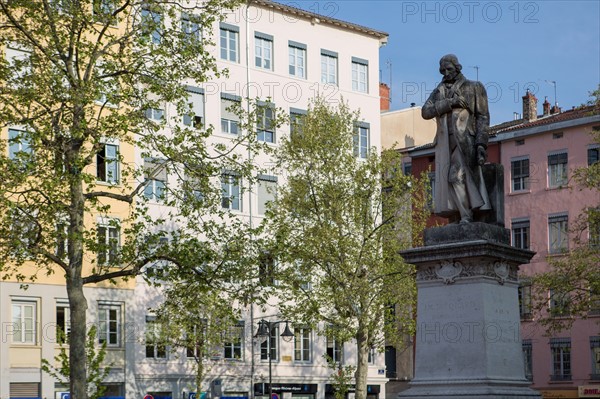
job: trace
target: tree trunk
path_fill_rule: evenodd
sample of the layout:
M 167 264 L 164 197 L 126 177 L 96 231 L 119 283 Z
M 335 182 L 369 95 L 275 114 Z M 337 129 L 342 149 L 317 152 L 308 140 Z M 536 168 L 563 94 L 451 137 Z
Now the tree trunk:
M 368 356 L 369 351 L 368 340 L 368 330 L 360 321 L 356 337 L 357 345 L 357 366 L 355 374 L 356 385 L 355 398 L 358 399 L 366 399 L 367 391 Z
M 78 143 L 74 143 L 65 153 L 65 169 L 73 172 L 69 182 L 70 195 L 68 248 L 69 266 L 66 276 L 66 287 L 68 295 L 70 311 L 70 322 L 71 328 L 69 340 L 70 390 L 70 397 L 74 399 L 87 399 L 87 359 L 86 355 L 87 313 L 88 304 L 84 294 L 82 276 L 84 246 L 83 242 L 84 232 L 84 204 L 83 185 L 78 170 L 78 158 L 82 146 Z M 74 132 L 77 125 L 75 121 Z

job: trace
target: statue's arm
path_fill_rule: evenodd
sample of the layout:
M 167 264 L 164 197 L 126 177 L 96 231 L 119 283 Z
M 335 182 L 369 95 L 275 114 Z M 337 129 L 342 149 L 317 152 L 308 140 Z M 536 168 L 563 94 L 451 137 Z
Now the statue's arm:
M 437 100 L 439 92 L 440 91 L 436 88 L 431 94 L 426 102 L 422 108 L 422 117 L 427 120 L 440 116 L 451 111 L 452 107 L 450 100 L 447 99 Z
M 481 82 L 476 82 L 475 93 L 475 107 L 476 129 L 476 145 L 487 148 L 487 145 L 489 137 L 489 127 L 490 121 L 488 105 L 488 97 L 485 88 Z

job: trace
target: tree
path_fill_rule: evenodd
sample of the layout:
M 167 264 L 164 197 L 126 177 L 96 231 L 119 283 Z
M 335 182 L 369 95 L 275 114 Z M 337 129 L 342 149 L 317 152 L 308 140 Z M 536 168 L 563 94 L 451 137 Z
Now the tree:
M 595 314 L 600 311 L 600 200 L 594 205 L 584 208 L 573 224 L 570 229 L 574 245 L 564 256 L 548 258 L 550 270 L 534 276 L 532 282 L 534 290 L 533 305 L 539 321 L 550 332 L 558 331 L 570 327 L 577 317 L 587 318 L 590 313 Z M 573 189 L 590 191 L 595 194 L 595 198 L 600 198 L 600 162 L 596 162 L 591 165 L 575 169 L 573 175 Z M 598 89 L 590 93 L 591 98 L 586 107 L 592 116 L 600 114 L 600 84 Z M 556 304 L 554 313 L 548 314 L 548 292 L 552 292 Z M 593 142 L 600 144 L 600 131 L 599 127 L 593 127 L 590 132 Z M 556 317 L 556 312 L 565 317 Z
M 384 340 L 399 343 L 402 337 L 397 322 L 409 333 L 413 330 L 413 317 L 415 294 L 414 269 L 405 263 L 398 252 L 411 246 L 422 230 L 424 218 L 418 216 L 419 223 L 414 223 L 413 218 L 425 204 L 414 204 L 415 213 L 411 212 L 412 193 L 419 190 L 420 185 L 410 177 L 397 172 L 400 168 L 400 156 L 395 152 L 385 152 L 380 156 L 374 148 L 361 152 L 358 143 L 358 114 L 351 111 L 345 102 L 334 108 L 318 97 L 312 102 L 306 115 L 294 123 L 290 137 L 282 139 L 274 155 L 277 166 L 286 176 L 286 182 L 278 188 L 277 197 L 268 213 L 267 230 L 274 239 L 270 253 L 278 260 L 279 292 L 286 293 L 280 304 L 282 314 L 299 325 L 322 326 L 320 333 L 341 343 L 355 339 L 358 356 L 355 375 L 357 399 L 365 399 L 369 351 L 373 348 L 382 349 Z M 395 315 L 393 304 L 399 304 Z
M 87 302 L 82 287 L 105 281 L 115 282 L 138 275 L 157 262 L 167 262 L 179 271 L 203 265 L 203 248 L 224 246 L 217 236 L 230 225 L 218 182 L 224 169 L 237 178 L 248 175 L 252 166 L 240 156 L 239 143 L 244 143 L 244 153 L 252 150 L 252 133 L 243 134 L 229 146 L 207 143 L 213 129 L 195 111 L 189 87 L 221 75 L 209 50 L 214 44 L 211 37 L 212 24 L 238 5 L 238 0 L 207 0 L 182 3 L 157 0 L 0 0 L 0 47 L 4 53 L 0 60 L 0 126 L 9 128 L 8 141 L 1 140 L 0 163 L 0 271 L 3 280 L 11 278 L 23 282 L 35 281 L 39 274 L 63 273 L 70 306 L 70 392 L 76 399 L 87 399 L 85 351 Z M 148 201 L 162 201 L 170 211 L 161 217 L 149 213 Z M 165 185 L 159 178 L 165 174 L 180 177 L 183 183 Z M 104 223 L 97 225 L 100 215 Z
M 103 364 L 106 354 L 106 342 L 97 350 L 96 346 L 97 330 L 94 325 L 88 330 L 86 342 L 86 360 L 89 372 L 87 380 L 88 394 L 90 399 L 97 399 L 101 397 L 106 389 L 102 384 L 104 380 L 108 375 L 110 371 L 110 367 L 105 367 Z M 59 353 L 53 358 L 58 367 L 55 366 L 46 359 L 42 359 L 42 370 L 56 379 L 61 385 L 65 386 L 69 385 L 70 371 L 70 365 L 68 351 L 65 345 L 66 341 L 66 337 L 62 334 Z

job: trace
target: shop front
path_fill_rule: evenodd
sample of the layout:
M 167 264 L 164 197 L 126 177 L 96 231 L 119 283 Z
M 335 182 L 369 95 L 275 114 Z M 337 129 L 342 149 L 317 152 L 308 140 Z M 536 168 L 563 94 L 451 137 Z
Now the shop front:
M 367 399 L 379 399 L 380 389 L 381 391 L 381 385 L 367 385 Z M 331 384 L 325 384 L 325 399 L 334 399 L 334 386 Z M 346 397 L 349 398 L 350 396 L 353 397 L 355 392 L 355 385 L 350 385 L 348 388 L 348 393 Z
M 279 399 L 291 397 L 295 399 L 315 399 L 318 388 L 318 384 L 280 383 L 273 383 L 272 388 L 273 395 L 278 395 Z M 269 396 L 269 383 L 256 383 L 254 386 L 254 396 Z

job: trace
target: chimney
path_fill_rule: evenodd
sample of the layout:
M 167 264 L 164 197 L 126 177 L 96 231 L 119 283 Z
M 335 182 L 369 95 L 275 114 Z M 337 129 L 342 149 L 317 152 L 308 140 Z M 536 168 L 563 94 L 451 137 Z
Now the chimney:
M 555 103 L 555 104 L 550 110 L 550 114 L 556 114 L 561 112 L 561 108 L 559 107 L 557 103 Z
M 537 98 L 527 89 L 525 96 L 522 97 L 523 101 L 523 119 L 529 122 L 537 120 Z
M 545 99 L 543 105 L 543 116 L 547 116 L 551 114 L 550 113 L 551 106 L 547 99 L 547 96 L 545 96 Z
M 389 111 L 390 107 L 390 89 L 388 85 L 384 83 L 380 83 L 379 85 L 380 105 L 380 111 Z

